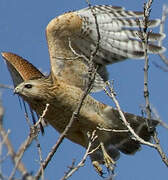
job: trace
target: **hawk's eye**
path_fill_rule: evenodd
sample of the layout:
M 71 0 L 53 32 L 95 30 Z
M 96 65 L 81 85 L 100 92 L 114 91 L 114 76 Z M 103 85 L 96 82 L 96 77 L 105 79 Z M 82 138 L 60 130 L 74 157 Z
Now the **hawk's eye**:
M 29 89 L 32 88 L 32 84 L 27 84 L 26 83 L 25 88 Z

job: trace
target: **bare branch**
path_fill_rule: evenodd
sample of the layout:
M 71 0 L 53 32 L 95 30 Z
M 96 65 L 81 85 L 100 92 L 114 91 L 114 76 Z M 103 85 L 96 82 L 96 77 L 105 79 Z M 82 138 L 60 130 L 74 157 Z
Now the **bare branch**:
M 82 159 L 78 164 L 76 167 L 74 167 L 67 173 L 65 175 L 61 180 L 65 180 L 72 176 L 73 173 L 77 171 L 80 167 L 84 166 L 84 164 L 88 155 L 92 153 L 96 150 L 98 149 L 96 147 L 94 150 L 90 151 L 92 143 L 94 142 L 97 137 L 95 134 L 96 131 L 94 130 L 91 136 L 87 137 L 89 138 L 89 141 L 88 146 L 84 155 Z
M 13 89 L 13 86 L 10 85 L 0 84 L 0 88 L 11 89 Z
M 129 130 L 123 130 L 125 129 L 118 130 L 114 129 L 110 129 L 99 127 L 96 128 L 103 131 L 112 132 L 129 132 Z
M 4 142 L 8 150 L 8 152 L 12 160 L 15 165 L 16 168 L 23 174 L 21 175 L 24 175 L 28 173 L 22 162 L 17 163 L 19 162 L 17 162 L 18 158 L 17 154 L 16 154 L 12 145 L 9 139 L 8 134 L 3 127 L 3 116 L 4 112 L 1 102 L 0 103 L 0 135 L 1 135 Z M 17 164 L 19 165 L 16 166 L 16 164 Z
M 135 132 L 126 119 L 123 112 L 122 111 L 118 102 L 116 98 L 115 91 L 114 93 L 113 87 L 111 87 L 109 82 L 107 82 L 107 85 L 108 89 L 106 88 L 104 88 L 105 93 L 113 100 L 119 113 L 121 117 L 121 119 L 125 125 L 131 133 L 135 139 L 141 143 L 142 144 L 148 145 L 148 146 L 156 148 L 156 145 L 151 143 L 144 140 L 135 133 Z M 109 92 L 108 90 L 109 88 Z
M 162 160 L 167 167 L 168 167 L 168 159 L 166 155 L 163 151 L 160 145 L 160 142 L 158 136 L 157 138 L 157 134 L 155 131 L 153 138 L 157 146 L 156 147 L 157 150 Z
M 145 64 L 144 65 L 144 96 L 146 104 L 146 109 L 147 117 L 149 120 L 147 122 L 148 127 L 149 131 L 151 130 L 151 126 L 150 122 L 151 116 L 151 111 L 149 98 L 148 83 L 148 73 L 149 65 L 148 48 L 148 40 L 149 34 L 148 30 L 149 18 L 151 10 L 151 6 L 153 1 L 151 0 L 148 1 L 148 2 L 144 4 L 144 21 L 143 19 L 144 24 L 143 33 L 142 32 L 143 36 L 143 40 L 142 40 L 144 47 Z
M 16 170 L 18 167 L 22 158 L 24 153 L 29 146 L 32 142 L 35 137 L 32 135 L 34 133 L 30 133 L 28 137 L 24 143 L 24 145 L 23 143 L 19 149 L 19 152 L 17 156 L 16 163 L 15 161 L 15 166 L 12 171 L 11 176 L 10 174 L 9 180 L 12 180 L 14 175 L 15 175 L 16 171 Z
M 39 142 L 37 137 L 35 137 L 37 147 L 39 156 L 40 164 L 41 169 L 42 167 L 42 178 L 40 179 L 44 180 L 44 170 L 42 164 L 43 163 L 42 152 L 40 144 L 40 142 Z
M 42 123 L 43 120 L 45 115 L 46 115 L 47 112 L 49 107 L 49 104 L 46 104 L 45 108 L 42 114 L 39 119 L 34 126 L 34 128 L 37 128 L 40 123 Z
M 152 108 L 152 112 L 153 114 L 155 119 L 157 119 L 157 120 L 161 126 L 162 126 L 167 129 L 168 129 L 168 124 L 163 121 L 162 120 L 159 115 L 157 111 L 153 106 Z
M 33 140 L 37 137 L 39 130 L 37 127 L 38 125 L 41 121 L 45 115 L 48 109 L 48 105 L 49 106 L 47 103 L 46 107 L 43 112 L 41 117 L 40 117 L 38 122 L 32 127 L 31 126 L 31 125 L 28 118 L 27 111 L 25 115 L 25 116 L 30 128 L 30 133 L 26 140 L 25 141 L 20 147 L 17 154 L 17 158 L 14 169 L 13 170 L 9 178 L 9 180 L 13 180 L 12 179 L 16 172 L 16 170 L 21 160 L 21 157 L 22 159 L 24 153 L 31 144 Z

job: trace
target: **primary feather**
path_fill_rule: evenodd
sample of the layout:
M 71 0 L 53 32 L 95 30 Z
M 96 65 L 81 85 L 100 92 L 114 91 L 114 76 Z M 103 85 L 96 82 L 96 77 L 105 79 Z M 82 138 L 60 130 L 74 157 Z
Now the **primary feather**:
M 104 85 L 104 81 L 108 80 L 108 73 L 105 66 L 109 64 L 117 63 L 126 59 L 140 59 L 144 58 L 144 49 L 142 41 L 139 37 L 142 32 L 139 31 L 139 26 L 143 29 L 143 20 L 142 22 L 143 12 L 127 11 L 124 8 L 111 6 L 96 6 L 84 9 L 73 12 L 66 13 L 53 19 L 47 26 L 46 31 L 50 55 L 51 65 L 51 69 L 54 77 L 56 75 L 70 84 L 84 89 L 87 83 L 88 75 L 89 58 L 91 53 L 95 50 L 98 39 L 98 30 L 99 28 L 100 35 L 99 48 L 93 60 L 98 69 L 95 82 L 92 91 L 101 90 Z M 166 36 L 161 33 L 154 33 L 150 32 L 149 35 L 148 53 L 161 53 L 166 49 L 156 44 L 156 41 L 160 41 Z M 149 28 L 153 28 L 159 25 L 161 20 L 156 19 L 154 20 L 149 20 L 148 25 Z M 97 20 L 97 27 L 95 21 L 95 15 Z M 86 58 L 82 58 L 83 54 Z M 67 74 L 71 74 L 70 78 Z

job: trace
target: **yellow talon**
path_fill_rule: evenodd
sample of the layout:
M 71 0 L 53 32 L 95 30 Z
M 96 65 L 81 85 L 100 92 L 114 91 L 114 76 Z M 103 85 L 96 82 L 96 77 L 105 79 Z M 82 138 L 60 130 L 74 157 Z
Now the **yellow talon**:
M 101 142 L 100 144 L 103 154 L 105 166 L 112 171 L 114 170 L 115 161 L 110 157 L 106 151 L 103 143 Z
M 100 165 L 98 161 L 92 161 L 92 165 L 93 165 L 97 173 L 101 176 L 103 175 L 103 171 L 101 166 Z

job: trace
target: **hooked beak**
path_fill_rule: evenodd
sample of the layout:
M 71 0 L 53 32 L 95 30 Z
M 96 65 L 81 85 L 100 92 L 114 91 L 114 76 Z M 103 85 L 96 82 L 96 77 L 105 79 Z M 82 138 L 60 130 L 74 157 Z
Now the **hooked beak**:
M 14 90 L 14 95 L 17 94 L 19 94 L 20 91 L 18 87 L 17 86 Z

